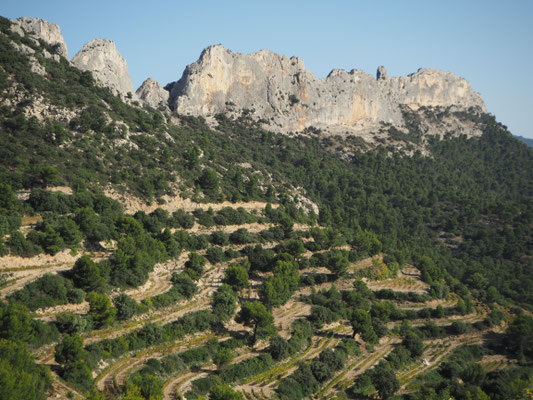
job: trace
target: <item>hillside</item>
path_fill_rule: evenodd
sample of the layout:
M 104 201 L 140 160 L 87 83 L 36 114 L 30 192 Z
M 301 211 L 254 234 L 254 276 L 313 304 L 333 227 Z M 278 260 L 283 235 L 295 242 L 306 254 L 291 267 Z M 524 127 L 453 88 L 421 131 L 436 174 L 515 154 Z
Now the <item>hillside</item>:
M 524 399 L 532 385 L 533 285 L 533 152 L 484 111 L 483 100 L 462 81 L 451 76 L 440 101 L 408 107 L 395 104 L 388 122 L 380 118 L 347 133 L 329 132 L 312 125 L 276 130 L 258 110 L 239 108 L 240 91 L 228 94 L 235 102 L 205 113 L 180 114 L 183 93 L 202 94 L 187 80 L 198 65 L 189 67 L 182 80 L 172 86 L 168 98 L 157 82 L 148 82 L 134 94 L 123 77 L 127 70 L 115 46 L 104 40 L 94 41 L 70 62 L 58 29 L 29 21 L 17 24 L 2 18 L 0 22 L 0 293 L 4 301 L 0 309 L 1 380 L 4 398 L 42 399 L 47 398 L 195 399 L 340 398 L 469 399 L 473 398 Z M 92 52 L 103 51 L 121 73 L 112 75 L 95 74 Z M 459 86 L 469 100 L 462 102 L 445 90 Z M 210 50 L 234 58 L 245 57 L 217 47 Z M 400 86 L 383 78 L 371 85 Z M 275 57 L 260 51 L 253 57 Z M 285 115 L 290 121 L 299 110 Z
M 516 136 L 516 138 L 530 147 L 533 147 L 533 139 L 527 138 L 520 136 Z

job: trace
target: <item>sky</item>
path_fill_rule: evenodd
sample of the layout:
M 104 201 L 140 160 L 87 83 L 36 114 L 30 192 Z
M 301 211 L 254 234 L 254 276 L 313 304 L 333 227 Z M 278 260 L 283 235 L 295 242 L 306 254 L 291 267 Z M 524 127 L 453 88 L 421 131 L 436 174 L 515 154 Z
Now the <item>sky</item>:
M 163 85 L 179 79 L 186 65 L 195 62 L 204 48 L 213 44 L 221 44 L 234 52 L 249 53 L 265 48 L 287 56 L 298 56 L 317 77 L 325 77 L 333 68 L 358 69 L 374 74 L 379 65 L 385 65 L 390 76 L 407 75 L 422 67 L 430 67 L 450 71 L 468 80 L 473 88 L 482 95 L 488 111 L 509 128 L 513 134 L 533 138 L 533 0 L 382 0 L 378 1 L 336 0 L 233 1 L 229 0 L 154 0 L 150 1 L 94 0 L 90 1 L 68 0 L 1 0 L 0 15 L 13 19 L 21 16 L 38 17 L 60 25 L 71 58 L 87 42 L 98 37 L 113 40 L 122 56 L 126 59 L 134 87 L 138 87 L 149 76 Z

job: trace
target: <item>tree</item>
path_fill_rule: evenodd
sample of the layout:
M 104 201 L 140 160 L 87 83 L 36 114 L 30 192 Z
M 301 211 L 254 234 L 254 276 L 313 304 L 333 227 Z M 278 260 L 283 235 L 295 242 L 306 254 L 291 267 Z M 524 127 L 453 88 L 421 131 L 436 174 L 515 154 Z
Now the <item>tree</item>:
M 99 266 L 87 255 L 84 255 L 75 262 L 72 271 L 72 279 L 76 286 L 88 292 L 93 291 L 102 291 L 106 281 L 101 275 Z
M 90 305 L 90 314 L 92 314 L 96 327 L 101 328 L 109 325 L 114 322 L 116 313 L 116 309 L 111 307 L 111 302 L 108 297 L 104 294 L 99 293 L 95 292 L 90 292 L 87 297 L 87 299 Z
M 174 272 L 171 277 L 171 281 L 175 290 L 181 295 L 187 299 L 193 298 L 191 297 L 198 292 L 198 288 L 195 282 L 191 279 L 187 273 L 178 274 Z
M 289 343 L 283 338 L 279 336 L 274 336 L 270 338 L 269 345 L 267 352 L 271 355 L 273 359 L 278 360 L 278 361 L 283 359 L 289 355 Z
M 36 364 L 34 358 L 29 352 L 26 344 L 9 340 L 0 339 L 0 399 L 19 400 L 44 400 L 48 398 L 47 392 L 51 387 L 52 380 L 49 370 L 46 366 Z
M 422 339 L 417 335 L 413 333 L 408 333 L 402 343 L 407 349 L 409 351 L 412 358 L 415 359 L 422 356 L 424 347 Z
M 119 398 L 119 400 L 146 400 L 141 393 L 141 389 L 130 382 L 127 382 L 124 389 L 124 393 Z
M 268 336 L 275 333 L 275 328 L 273 324 L 274 319 L 271 313 L 266 309 L 264 305 L 258 302 L 244 302 L 236 318 L 236 321 L 245 325 L 253 328 L 253 332 L 251 341 L 254 345 L 258 334 L 262 336 Z
M 304 254 L 306 250 L 301 240 L 293 239 L 286 243 L 286 251 L 290 254 L 296 259 L 298 259 Z
M 15 341 L 29 342 L 33 338 L 32 319 L 25 306 L 17 303 L 12 303 L 8 305 L 0 305 L 0 338 L 9 339 Z
M 371 376 L 372 382 L 379 394 L 382 399 L 387 399 L 400 389 L 400 385 L 393 370 L 385 363 L 382 362 L 375 367 L 373 372 Z
M 72 335 L 65 335 L 60 343 L 56 346 L 55 351 L 55 361 L 61 364 L 67 364 L 76 362 L 81 361 L 86 359 L 87 354 L 83 347 L 83 339 L 77 334 Z
M 216 385 L 209 393 L 209 400 L 242 400 L 242 394 L 233 390 L 227 385 Z
M 360 333 L 362 337 L 366 342 L 373 343 L 377 342 L 377 337 L 372 326 L 372 321 L 370 316 L 367 312 L 363 310 L 358 309 L 351 313 L 350 322 L 354 331 L 354 338 L 357 333 Z
M 227 348 L 221 348 L 214 354 L 212 358 L 214 363 L 219 369 L 233 360 L 234 356 L 234 354 L 232 350 Z
M 121 293 L 121 294 L 117 296 L 112 300 L 116 308 L 116 316 L 118 320 L 126 320 L 132 317 L 137 311 L 137 302 L 132 298 L 125 293 Z
M 248 273 L 246 269 L 242 266 L 233 264 L 229 266 L 226 270 L 224 275 L 223 282 L 233 287 L 234 290 L 238 291 L 248 286 Z
M 348 267 L 350 263 L 346 252 L 338 251 L 333 251 L 329 253 L 327 264 L 326 267 L 334 274 L 338 277 L 344 276 Z
M 81 332 L 86 330 L 89 326 L 88 319 L 83 316 L 67 312 L 57 314 L 56 319 L 56 324 L 61 333 L 73 334 Z
M 236 309 L 237 305 L 237 295 L 229 285 L 223 283 L 215 293 L 213 297 L 213 312 L 220 320 L 224 321 L 229 319 L 234 313 Z
M 210 194 L 214 194 L 218 189 L 219 185 L 219 181 L 217 173 L 213 169 L 209 168 L 205 168 L 202 172 L 197 182 L 204 192 Z
M 188 260 L 185 264 L 186 271 L 192 279 L 197 280 L 201 277 L 206 261 L 204 257 L 193 251 L 188 255 Z
M 143 373 L 138 373 L 133 375 L 130 379 L 130 383 L 140 389 L 140 393 L 145 399 L 156 400 L 161 400 L 163 397 L 163 389 L 162 391 L 163 384 L 162 379 L 151 374 Z
M 84 391 L 87 391 L 91 389 L 93 385 L 93 380 L 91 371 L 87 364 L 83 361 L 76 361 L 71 363 L 67 363 L 64 367 L 62 373 L 63 378 L 74 385 L 76 387 Z
M 82 235 L 76 223 L 72 219 L 68 218 L 63 218 L 60 224 L 57 229 L 63 240 L 72 250 L 78 247 L 82 238 Z
M 508 348 L 515 354 L 521 358 L 525 355 L 530 357 L 533 356 L 533 317 L 524 314 L 518 316 L 509 326 L 506 332 L 505 342 Z
M 274 274 L 268 277 L 259 290 L 259 295 L 262 301 L 268 308 L 277 307 L 285 303 L 289 299 L 293 292 L 298 288 L 299 276 L 298 264 L 294 261 L 293 261 L 291 256 L 287 255 L 292 261 L 286 261 L 278 260 L 274 269 Z

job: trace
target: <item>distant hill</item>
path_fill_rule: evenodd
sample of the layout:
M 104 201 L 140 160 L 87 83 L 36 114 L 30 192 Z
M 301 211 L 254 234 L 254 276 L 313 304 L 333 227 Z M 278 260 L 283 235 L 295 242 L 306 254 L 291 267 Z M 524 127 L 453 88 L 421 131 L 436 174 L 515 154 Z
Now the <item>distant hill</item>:
M 533 139 L 529 138 L 527 138 L 520 136 L 515 136 L 516 138 L 530 147 L 533 147 Z

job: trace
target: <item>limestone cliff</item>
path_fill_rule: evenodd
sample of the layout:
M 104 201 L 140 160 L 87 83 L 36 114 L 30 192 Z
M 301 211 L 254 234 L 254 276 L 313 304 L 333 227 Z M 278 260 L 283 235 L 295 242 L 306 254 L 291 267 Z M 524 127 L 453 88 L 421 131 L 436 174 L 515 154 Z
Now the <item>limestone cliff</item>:
M 105 39 L 94 39 L 84 45 L 82 49 L 73 57 L 72 64 L 82 70 L 90 70 L 99 84 L 110 89 L 113 93 L 118 94 L 124 97 L 129 93 L 134 94 L 134 90 L 125 59 L 119 53 L 113 41 Z
M 187 66 L 180 80 L 173 85 L 170 97 L 170 106 L 180 114 L 208 116 L 223 112 L 239 114 L 245 109 L 253 110 L 256 118 L 264 120 L 272 127 L 282 131 L 299 131 L 308 127 L 329 127 L 333 126 L 352 127 L 367 122 L 387 122 L 398 125 L 402 125 L 401 105 L 416 109 L 422 106 L 443 106 L 454 105 L 464 108 L 479 107 L 484 111 L 484 104 L 479 94 L 473 91 L 467 81 L 451 73 L 432 69 L 423 69 L 406 77 L 389 78 L 384 67 L 379 68 L 377 78 L 361 70 L 333 70 L 325 79 L 318 79 L 310 72 L 306 70 L 303 62 L 296 57 L 289 58 L 264 50 L 247 55 L 232 52 L 218 45 L 205 48 L 197 62 Z
M 163 107 L 167 108 L 169 96 L 169 92 L 160 86 L 158 82 L 151 78 L 147 78 L 137 90 L 136 93 L 140 100 L 145 102 L 152 107 L 156 108 Z
M 21 28 L 28 33 L 32 34 L 54 47 L 57 54 L 64 57 L 68 60 L 68 54 L 67 47 L 58 25 L 51 23 L 39 18 L 22 17 L 12 21 L 14 30 L 16 30 Z

